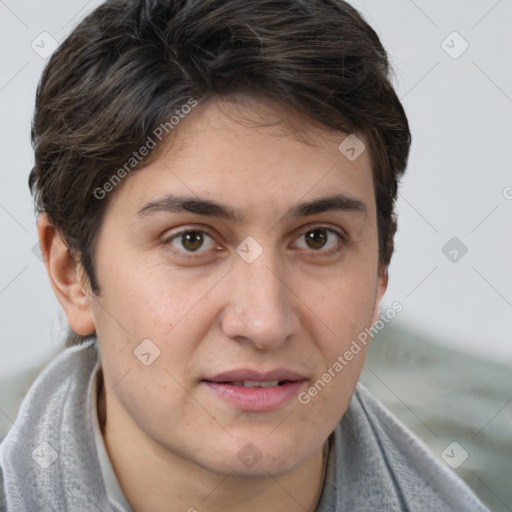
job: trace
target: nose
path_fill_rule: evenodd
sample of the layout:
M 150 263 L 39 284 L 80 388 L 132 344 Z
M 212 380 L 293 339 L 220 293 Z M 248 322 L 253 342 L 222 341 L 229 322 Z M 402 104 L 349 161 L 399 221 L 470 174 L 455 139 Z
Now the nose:
M 300 302 L 293 292 L 293 282 L 290 282 L 290 276 L 285 271 L 284 265 L 280 264 L 278 255 L 273 255 L 268 251 L 264 251 L 262 255 L 250 264 L 236 255 L 234 266 L 229 274 L 229 279 L 224 283 L 229 299 L 221 314 L 221 329 L 225 335 L 242 343 L 249 343 L 260 349 L 270 350 L 279 348 L 288 342 L 294 335 L 298 334 L 300 327 Z

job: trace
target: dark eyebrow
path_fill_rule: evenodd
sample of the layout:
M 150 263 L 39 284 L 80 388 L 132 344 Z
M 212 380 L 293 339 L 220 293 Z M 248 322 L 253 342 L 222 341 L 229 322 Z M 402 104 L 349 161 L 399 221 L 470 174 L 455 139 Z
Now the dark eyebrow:
M 243 222 L 245 215 L 230 207 L 212 200 L 189 196 L 174 195 L 170 194 L 162 198 L 149 202 L 137 212 L 136 217 L 143 218 L 160 212 L 181 213 L 186 212 L 208 216 L 212 216 L 239 223 Z M 329 211 L 343 211 L 359 213 L 366 216 L 367 208 L 363 201 L 346 194 L 334 194 L 322 198 L 300 203 L 288 211 L 284 217 L 289 218 L 299 218 Z
M 179 213 L 188 212 L 197 214 L 222 218 L 235 222 L 242 222 L 244 216 L 231 207 L 211 200 L 190 196 L 174 195 L 170 194 L 162 198 L 149 202 L 137 212 L 136 217 L 141 218 L 157 213 L 162 212 Z
M 367 209 L 365 203 L 362 201 L 349 195 L 343 194 L 334 194 L 325 197 L 316 199 L 306 202 L 300 203 L 285 215 L 287 217 L 301 217 L 308 216 L 329 211 L 344 211 L 357 213 L 367 216 Z

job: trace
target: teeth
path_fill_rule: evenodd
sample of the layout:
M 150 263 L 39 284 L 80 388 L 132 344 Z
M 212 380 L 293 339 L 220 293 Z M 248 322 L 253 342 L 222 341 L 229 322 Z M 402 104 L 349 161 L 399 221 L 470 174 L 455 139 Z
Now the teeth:
M 241 381 L 233 382 L 233 384 L 237 386 L 241 386 L 249 388 L 258 387 L 271 387 L 276 386 L 279 384 L 279 380 L 275 380 L 271 381 Z

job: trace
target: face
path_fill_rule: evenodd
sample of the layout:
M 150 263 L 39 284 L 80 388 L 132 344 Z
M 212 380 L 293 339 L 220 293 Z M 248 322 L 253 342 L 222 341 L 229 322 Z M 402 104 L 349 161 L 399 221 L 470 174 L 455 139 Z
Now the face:
M 370 158 L 366 150 L 353 162 L 337 149 L 345 136 L 311 129 L 307 133 L 310 143 L 297 137 L 281 123 L 264 127 L 245 124 L 229 114 L 231 104 L 210 99 L 202 103 L 180 122 L 172 142 L 168 140 L 153 163 L 126 179 L 112 197 L 98 239 L 94 260 L 102 293 L 90 304 L 99 343 L 105 380 L 107 424 L 122 426 L 134 443 L 147 446 L 161 458 L 176 457 L 216 473 L 248 475 L 282 474 L 293 470 L 319 450 L 346 410 L 364 362 L 365 347 L 348 361 L 344 356 L 359 333 L 372 324 L 385 284 L 378 272 L 377 222 Z M 258 103 L 238 108 L 237 113 L 254 119 L 266 106 Z M 289 110 L 274 111 L 275 121 L 286 118 L 306 127 L 305 121 Z

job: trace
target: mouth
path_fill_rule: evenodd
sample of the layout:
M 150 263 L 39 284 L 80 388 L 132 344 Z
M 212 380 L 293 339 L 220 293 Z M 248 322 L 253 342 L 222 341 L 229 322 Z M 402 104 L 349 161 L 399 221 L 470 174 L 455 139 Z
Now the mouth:
M 238 370 L 225 373 L 201 381 L 216 397 L 240 410 L 258 412 L 270 411 L 278 409 L 293 399 L 304 385 L 307 379 L 299 374 L 281 369 L 264 373 L 251 370 Z
M 231 384 L 235 386 L 242 386 L 247 388 L 262 387 L 273 387 L 282 385 L 290 381 L 283 380 L 279 381 L 280 380 L 264 381 L 252 381 L 249 380 L 245 381 L 236 381 L 231 383 L 226 381 L 227 384 Z

